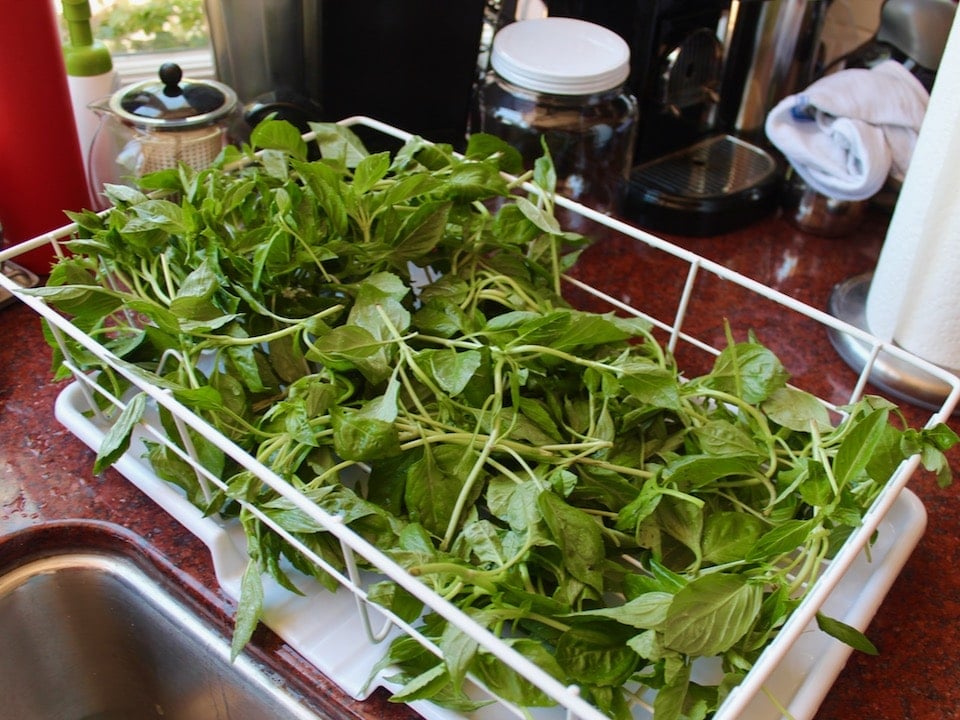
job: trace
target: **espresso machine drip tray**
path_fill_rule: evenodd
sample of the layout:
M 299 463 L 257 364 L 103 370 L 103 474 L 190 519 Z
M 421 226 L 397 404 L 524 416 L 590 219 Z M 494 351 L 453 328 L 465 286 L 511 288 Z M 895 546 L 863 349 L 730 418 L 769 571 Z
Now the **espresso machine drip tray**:
M 719 234 L 745 225 L 767 214 L 776 206 L 782 177 L 781 168 L 772 155 L 760 147 L 728 134 L 722 134 L 709 137 L 683 149 L 638 165 L 631 171 L 626 208 L 627 214 L 639 224 L 656 230 L 680 234 L 703 236 Z

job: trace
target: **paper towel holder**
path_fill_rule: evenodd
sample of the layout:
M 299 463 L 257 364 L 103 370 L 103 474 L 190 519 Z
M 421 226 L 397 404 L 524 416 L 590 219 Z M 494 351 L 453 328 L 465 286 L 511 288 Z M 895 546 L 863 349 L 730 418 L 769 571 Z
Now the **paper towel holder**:
M 869 381 L 878 388 L 899 398 L 928 409 L 939 410 L 952 389 L 947 383 L 913 364 L 905 362 L 881 349 L 872 364 Z M 866 318 L 866 301 L 873 275 L 872 270 L 849 278 L 835 285 L 828 301 L 828 313 L 862 331 L 870 332 Z M 865 368 L 874 351 L 867 343 L 845 332 L 829 327 L 828 332 L 831 343 L 846 363 L 859 372 Z

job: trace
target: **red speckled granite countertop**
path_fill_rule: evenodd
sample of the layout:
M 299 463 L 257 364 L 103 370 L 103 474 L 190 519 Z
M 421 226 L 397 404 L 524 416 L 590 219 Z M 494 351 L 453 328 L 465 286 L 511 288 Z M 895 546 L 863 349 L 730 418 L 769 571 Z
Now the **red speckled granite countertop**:
M 19 303 L 0 312 L 0 535 L 52 520 L 77 519 L 104 521 L 126 528 L 169 563 L 178 580 L 229 632 L 232 604 L 217 588 L 206 548 L 115 471 L 92 475 L 93 453 L 54 420 L 53 403 L 61 387 L 51 382 L 50 357 L 35 314 Z M 877 658 L 854 654 L 820 709 L 817 720 L 940 720 L 960 713 L 960 621 L 960 486 L 942 491 L 929 473 L 919 472 L 909 485 L 923 501 L 929 516 L 927 531 L 867 631 L 882 653 Z M 874 268 L 888 219 L 879 213 L 869 215 L 854 235 L 840 239 L 827 239 L 801 233 L 774 216 L 737 232 L 711 238 L 671 238 L 679 244 L 816 307 L 824 308 L 834 284 Z M 728 309 L 732 325 L 738 328 L 738 318 L 757 329 L 762 342 L 779 337 L 775 349 L 792 372 L 814 376 L 821 396 L 840 401 L 850 393 L 856 377 L 815 328 L 794 322 L 788 313 L 750 314 L 721 282 L 710 301 Z M 582 279 L 639 307 L 657 300 L 664 282 L 675 275 L 674 269 L 657 263 L 636 240 L 606 237 L 585 252 L 577 272 Z M 264 630 L 255 636 L 254 654 L 286 671 L 293 689 L 308 695 L 312 703 L 334 718 L 413 718 L 411 710 L 389 704 L 381 692 L 362 704 L 346 698 L 272 635 Z M 929 416 L 929 411 L 904 405 L 911 423 L 920 424 Z M 960 455 L 953 450 L 950 461 L 960 476 Z M 74 528 L 78 543 L 83 541 L 83 528 Z

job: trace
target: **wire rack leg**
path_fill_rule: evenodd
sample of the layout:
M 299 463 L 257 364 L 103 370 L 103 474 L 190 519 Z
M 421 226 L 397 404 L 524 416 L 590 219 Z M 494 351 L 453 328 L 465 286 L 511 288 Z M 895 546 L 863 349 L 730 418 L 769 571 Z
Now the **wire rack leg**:
M 378 631 L 374 631 L 370 615 L 370 609 L 367 600 L 358 593 L 353 593 L 360 619 L 366 635 L 371 642 L 375 644 L 382 642 L 389 634 L 394 625 L 388 618 Z M 352 548 L 341 539 L 340 544 L 348 577 L 355 587 L 361 587 L 361 581 L 360 572 L 356 562 L 356 557 Z M 341 522 L 340 518 L 334 519 Z

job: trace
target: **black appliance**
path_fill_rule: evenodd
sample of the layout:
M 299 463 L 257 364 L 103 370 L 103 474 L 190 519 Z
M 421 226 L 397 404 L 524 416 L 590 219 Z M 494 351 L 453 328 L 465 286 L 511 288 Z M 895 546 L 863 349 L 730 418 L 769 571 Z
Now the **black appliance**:
M 218 76 L 248 107 L 248 116 L 253 122 L 273 112 L 300 125 L 310 120 L 337 120 L 354 115 L 367 115 L 438 142 L 446 142 L 463 147 L 486 5 L 485 0 L 254 0 L 205 0 Z

